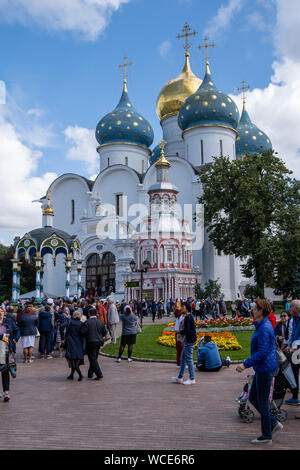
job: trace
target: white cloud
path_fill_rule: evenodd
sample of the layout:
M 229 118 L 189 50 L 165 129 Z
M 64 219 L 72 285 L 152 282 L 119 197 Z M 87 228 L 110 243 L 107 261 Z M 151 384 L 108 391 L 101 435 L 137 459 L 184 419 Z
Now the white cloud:
M 215 16 L 210 20 L 206 29 L 205 30 L 205 35 L 212 39 L 214 39 L 228 27 L 232 19 L 233 15 L 239 12 L 245 3 L 245 0 L 228 0 L 228 2 L 226 5 L 222 5 L 218 10 Z
M 21 235 L 27 231 L 37 227 L 41 226 L 41 210 L 39 204 L 33 204 L 32 200 L 40 198 L 44 194 L 50 183 L 56 177 L 56 173 L 46 173 L 40 176 L 34 176 L 38 164 L 38 160 L 42 157 L 42 151 L 33 148 L 25 142 L 7 116 L 7 107 L 2 106 L 0 109 L 0 185 L 1 189 L 0 208 L 0 228 L 2 240 L 6 240 L 6 242 L 11 242 L 14 235 Z
M 109 21 L 113 12 L 117 10 L 124 4 L 128 3 L 131 0 L 30 0 L 0 0 L 0 11 L 3 19 L 9 22 L 18 22 L 24 24 L 37 24 L 42 27 L 53 31 L 62 30 L 72 32 L 79 32 L 85 40 L 96 40 L 99 35 L 103 32 Z
M 252 121 L 268 134 L 275 150 L 286 163 L 288 168 L 293 171 L 295 177 L 300 178 L 300 146 L 299 133 L 300 111 L 300 52 L 298 44 L 300 17 L 300 2 L 296 0 L 277 0 L 277 23 L 274 27 L 274 44 L 279 58 L 273 63 L 273 74 L 267 87 L 263 89 L 255 88 L 247 93 L 247 107 Z
M 75 160 L 85 162 L 86 166 L 88 172 L 93 173 L 99 169 L 99 157 L 96 151 L 97 143 L 95 139 L 95 131 L 83 127 L 77 126 L 69 126 L 64 130 L 64 134 L 67 140 L 67 142 L 71 144 L 71 148 L 67 152 L 67 158 L 71 160 Z
M 167 58 L 169 53 L 172 46 L 172 44 L 170 40 L 165 40 L 167 41 L 163 41 L 158 47 L 158 49 L 159 55 L 163 58 Z

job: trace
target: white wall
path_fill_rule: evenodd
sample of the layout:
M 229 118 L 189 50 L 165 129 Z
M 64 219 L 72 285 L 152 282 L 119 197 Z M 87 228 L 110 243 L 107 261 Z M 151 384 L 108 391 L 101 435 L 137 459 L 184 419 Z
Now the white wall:
M 163 132 L 163 138 L 167 143 L 165 149 L 165 154 L 168 156 L 173 155 L 171 156 L 176 156 L 176 153 L 178 153 L 179 157 L 185 158 L 185 146 L 184 142 L 182 138 L 182 131 L 178 125 L 178 115 L 174 116 L 171 116 L 164 119 L 161 123 L 162 128 Z
M 123 143 L 125 144 L 112 144 L 100 146 L 98 151 L 100 159 L 100 170 L 102 171 L 109 166 L 118 164 L 122 165 L 126 165 L 126 156 L 128 159 L 128 166 L 134 169 L 139 173 L 145 173 L 148 167 L 148 163 L 150 152 L 149 150 L 141 146 L 132 144 L 132 145 Z
M 221 156 L 220 145 L 220 141 L 222 141 L 223 152 L 223 156 L 227 156 L 231 159 L 234 159 L 236 155 L 235 146 L 236 138 L 236 134 L 233 130 L 221 127 L 197 127 L 193 129 L 190 129 L 183 133 L 183 136 L 185 144 L 185 154 L 188 161 L 195 166 L 201 166 L 201 139 L 203 142 L 203 165 L 212 161 L 213 157 L 217 157 Z

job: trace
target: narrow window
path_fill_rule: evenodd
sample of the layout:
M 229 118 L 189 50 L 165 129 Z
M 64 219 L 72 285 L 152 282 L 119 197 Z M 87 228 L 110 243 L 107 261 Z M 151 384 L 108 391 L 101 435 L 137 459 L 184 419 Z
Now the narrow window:
M 220 156 L 223 157 L 223 143 L 221 139 L 220 142 Z
M 111 166 L 110 165 L 110 159 L 108 156 L 107 161 L 107 167 Z
M 168 249 L 167 252 L 167 262 L 172 262 L 172 250 Z
M 73 200 L 71 200 L 71 224 L 74 224 L 75 220 L 75 201 Z
M 201 165 L 204 165 L 204 155 L 203 144 L 203 140 L 201 140 Z
M 116 215 L 122 217 L 123 215 L 123 195 L 121 194 L 117 194 L 116 197 Z
M 128 166 L 128 158 L 126 155 L 125 160 L 125 165 Z

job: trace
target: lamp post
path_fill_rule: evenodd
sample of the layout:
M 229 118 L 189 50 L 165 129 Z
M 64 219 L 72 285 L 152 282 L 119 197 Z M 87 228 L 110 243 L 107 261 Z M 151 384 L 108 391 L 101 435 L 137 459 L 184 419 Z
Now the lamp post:
M 142 304 L 143 296 L 143 273 L 146 273 L 151 266 L 149 260 L 145 259 L 142 264 L 143 268 L 141 269 L 137 269 L 136 266 L 136 262 L 132 259 L 129 264 L 132 272 L 140 273 L 141 277 L 140 278 L 140 284 L 141 282 L 140 288 L 141 302 Z M 140 311 L 141 323 L 141 328 L 142 326 L 143 316 L 142 307 Z

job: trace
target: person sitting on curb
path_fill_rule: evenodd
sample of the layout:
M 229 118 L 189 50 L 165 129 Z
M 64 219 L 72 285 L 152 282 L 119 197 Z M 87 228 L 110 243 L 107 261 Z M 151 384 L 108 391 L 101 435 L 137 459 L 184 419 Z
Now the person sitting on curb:
M 224 366 L 229 367 L 230 363 L 230 359 L 228 355 L 226 360 L 220 358 L 220 357 L 217 345 L 211 341 L 211 336 L 207 335 L 204 338 L 203 345 L 199 351 L 197 359 L 197 368 L 199 371 L 214 372 L 218 371 Z

